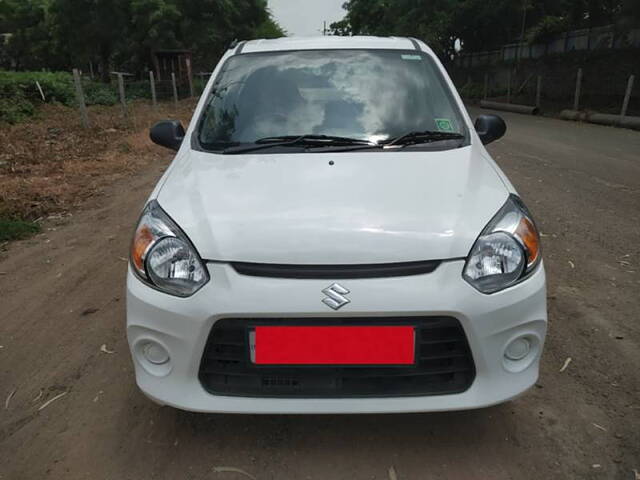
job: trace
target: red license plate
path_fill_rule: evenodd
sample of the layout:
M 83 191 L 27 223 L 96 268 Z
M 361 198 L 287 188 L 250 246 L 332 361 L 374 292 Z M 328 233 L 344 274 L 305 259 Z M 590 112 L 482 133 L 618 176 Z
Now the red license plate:
M 413 326 L 256 326 L 255 331 L 255 364 L 272 365 L 408 365 L 415 363 L 415 335 Z

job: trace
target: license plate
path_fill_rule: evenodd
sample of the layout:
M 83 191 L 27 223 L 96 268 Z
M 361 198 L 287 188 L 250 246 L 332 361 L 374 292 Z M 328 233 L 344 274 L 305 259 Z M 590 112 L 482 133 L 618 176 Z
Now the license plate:
M 249 337 L 252 362 L 258 365 L 410 365 L 415 363 L 415 332 L 413 326 L 257 326 L 251 332 Z

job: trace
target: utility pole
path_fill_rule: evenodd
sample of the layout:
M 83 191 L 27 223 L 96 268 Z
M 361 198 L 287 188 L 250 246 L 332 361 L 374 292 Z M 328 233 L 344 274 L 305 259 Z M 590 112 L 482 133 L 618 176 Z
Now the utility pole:
M 521 57 L 521 52 L 523 42 L 524 44 L 525 38 L 526 23 L 527 9 L 528 8 L 527 1 L 529 0 L 523 0 L 523 13 L 521 30 L 520 41 L 517 52 L 517 60 L 519 61 Z
M 527 4 L 527 0 L 523 0 L 523 13 L 521 30 L 521 34 L 520 38 L 521 42 L 525 42 L 524 41 L 526 26 L 526 22 L 527 10 L 528 6 Z
M 323 21 L 323 28 L 316 31 L 323 33 L 321 34 L 324 36 L 326 36 L 330 34 L 330 28 L 327 27 L 327 21 Z

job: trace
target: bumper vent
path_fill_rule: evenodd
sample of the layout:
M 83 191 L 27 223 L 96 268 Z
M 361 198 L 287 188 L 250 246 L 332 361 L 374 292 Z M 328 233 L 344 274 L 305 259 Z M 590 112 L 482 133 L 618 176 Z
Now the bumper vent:
M 464 331 L 456 319 L 449 317 L 378 317 L 374 318 L 321 318 L 298 320 L 246 319 L 225 319 L 217 321 L 211 331 L 200 366 L 199 378 L 204 388 L 211 394 L 254 397 L 317 398 L 425 396 L 461 393 L 470 387 L 475 377 L 475 367 Z M 366 366 L 332 367 L 322 366 L 309 366 L 291 367 L 255 365 L 250 360 L 249 333 L 256 325 L 396 325 L 410 325 L 416 327 L 416 364 L 409 366 L 370 367 Z

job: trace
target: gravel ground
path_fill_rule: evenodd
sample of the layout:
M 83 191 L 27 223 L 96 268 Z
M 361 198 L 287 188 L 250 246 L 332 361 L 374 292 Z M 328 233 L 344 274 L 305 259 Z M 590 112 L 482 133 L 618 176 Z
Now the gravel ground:
M 125 338 L 124 289 L 127 249 L 133 226 L 143 202 L 170 159 L 159 150 L 147 150 L 156 157 L 83 203 L 82 209 L 45 222 L 43 235 L 9 245 L 0 260 L 0 479 L 249 479 L 238 468 L 258 479 L 458 479 L 640 479 L 640 317 L 639 241 L 640 237 L 640 133 L 542 118 L 503 114 L 510 128 L 506 137 L 489 148 L 537 217 L 542 230 L 549 284 L 550 330 L 538 385 L 516 401 L 483 410 L 437 414 L 342 416 L 239 416 L 192 414 L 154 405 L 137 390 Z M 572 362 L 560 372 L 569 357 Z

